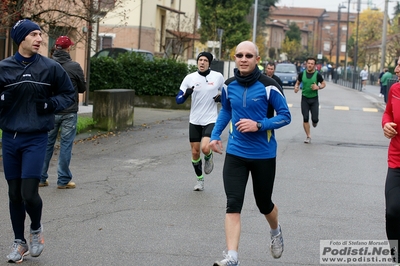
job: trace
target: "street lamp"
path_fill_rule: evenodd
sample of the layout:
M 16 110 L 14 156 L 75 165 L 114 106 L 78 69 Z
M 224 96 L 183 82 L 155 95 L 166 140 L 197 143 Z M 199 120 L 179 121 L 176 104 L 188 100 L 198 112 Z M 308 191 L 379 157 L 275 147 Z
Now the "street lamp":
M 257 27 L 258 9 L 258 0 L 255 0 L 254 9 L 253 26 L 253 34 L 252 39 L 253 43 L 256 43 L 256 35 Z M 266 5 L 261 5 L 261 10 L 267 12 L 270 10 L 270 6 L 272 5 L 267 3 Z
M 342 8 L 346 8 L 347 7 L 339 3 L 338 9 L 338 13 L 337 28 L 337 32 L 336 55 L 336 67 L 335 65 L 336 72 L 335 79 L 335 83 L 337 83 L 338 77 L 338 71 L 337 71 L 339 64 L 340 46 L 340 28 L 341 10 Z

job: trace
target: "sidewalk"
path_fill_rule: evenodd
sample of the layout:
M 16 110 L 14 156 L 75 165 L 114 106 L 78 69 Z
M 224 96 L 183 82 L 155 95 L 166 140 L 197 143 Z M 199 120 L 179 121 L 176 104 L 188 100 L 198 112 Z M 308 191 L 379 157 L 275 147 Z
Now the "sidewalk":
M 156 123 L 159 123 L 163 121 L 182 118 L 183 119 L 188 120 L 189 116 L 190 110 L 185 110 L 163 109 L 150 108 L 138 107 L 134 107 L 134 127 L 139 126 L 145 126 Z M 84 106 L 80 104 L 78 114 L 92 116 L 93 109 L 93 105 Z M 93 132 L 85 132 L 83 133 L 77 134 L 75 140 L 80 140 L 85 139 L 94 135 Z M 100 134 L 107 133 L 103 131 L 98 131 L 94 130 L 95 135 Z
M 157 123 L 166 120 L 181 118 L 185 118 L 188 119 L 189 114 L 190 110 L 184 110 L 162 109 L 151 108 L 139 107 L 134 107 L 134 126 L 146 125 L 148 124 Z M 93 110 L 93 105 L 84 106 L 80 104 L 78 114 L 92 114 Z
M 82 103 L 80 103 L 79 106 L 78 114 L 82 114 L 91 113 L 93 112 L 93 105 L 82 105 Z
M 383 97 L 379 97 L 380 91 L 380 87 L 377 85 L 366 85 L 366 89 L 359 92 L 366 94 L 365 95 L 365 97 L 369 99 L 372 102 L 379 108 L 383 111 L 385 110 L 386 105 Z M 327 85 L 327 86 L 332 85 L 340 86 L 346 88 L 352 89 L 352 88 L 336 84 L 332 81 L 326 81 Z

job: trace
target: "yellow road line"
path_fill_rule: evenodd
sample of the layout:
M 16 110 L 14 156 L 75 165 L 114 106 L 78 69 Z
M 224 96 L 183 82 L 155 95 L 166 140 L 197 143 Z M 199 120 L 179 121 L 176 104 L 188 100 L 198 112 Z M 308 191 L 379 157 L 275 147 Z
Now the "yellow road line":
M 368 108 L 358 107 L 340 106 L 321 106 L 320 104 L 319 108 L 328 109 L 330 109 L 342 111 L 355 111 L 372 112 L 379 112 L 379 109 L 377 108 Z M 288 102 L 288 107 L 291 108 L 300 108 L 300 106 L 289 103 Z
M 351 109 L 347 106 L 334 106 L 334 110 L 346 110 L 347 111 Z
M 363 108 L 361 109 L 365 112 L 378 112 L 378 109 L 376 108 Z

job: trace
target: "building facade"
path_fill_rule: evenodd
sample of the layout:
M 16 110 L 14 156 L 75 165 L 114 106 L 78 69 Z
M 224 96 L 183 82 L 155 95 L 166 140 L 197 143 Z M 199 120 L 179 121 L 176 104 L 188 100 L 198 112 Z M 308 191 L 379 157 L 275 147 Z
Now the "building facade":
M 198 20 L 195 0 L 148 0 L 144 1 L 124 0 L 121 6 L 115 8 L 112 12 L 108 12 L 99 22 L 98 27 L 98 42 L 98 50 L 110 47 L 119 47 L 141 49 L 147 50 L 153 52 L 156 56 L 165 57 L 171 57 L 187 59 L 193 57 L 193 53 L 194 41 L 199 38 L 196 33 Z M 120 19 L 123 14 L 124 19 Z
M 314 8 L 303 8 L 280 6 L 275 7 L 277 8 L 271 8 L 271 13 L 269 27 L 274 28 L 276 32 L 271 32 L 271 38 L 274 39 L 274 36 L 279 36 L 285 33 L 285 24 L 287 27 L 290 23 L 295 22 L 303 33 L 302 34 L 302 45 L 304 49 L 308 49 L 314 55 L 319 55 L 327 58 L 331 62 L 336 62 L 337 53 L 336 55 L 337 44 L 339 47 L 339 62 L 343 64 L 346 57 L 346 36 L 351 36 L 351 26 L 349 28 L 347 24 L 353 24 L 356 18 L 356 14 L 341 11 L 339 16 L 339 12 L 328 12 L 324 9 Z M 280 49 L 280 47 L 277 41 L 272 41 L 269 47 Z M 348 27 L 350 30 L 347 34 L 347 29 Z M 309 39 L 305 41 L 305 36 Z M 278 31 L 277 27 L 282 29 Z M 339 28 L 339 37 L 338 34 L 338 26 Z

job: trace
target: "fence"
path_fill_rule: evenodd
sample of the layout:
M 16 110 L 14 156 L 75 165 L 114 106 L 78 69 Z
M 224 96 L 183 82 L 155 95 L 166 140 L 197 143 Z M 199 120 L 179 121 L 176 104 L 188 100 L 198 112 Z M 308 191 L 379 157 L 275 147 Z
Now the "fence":
M 350 71 L 347 72 L 347 77 L 344 72 L 343 70 L 339 75 L 338 77 L 337 84 L 347 87 L 355 89 L 361 91 L 362 89 L 361 81 L 360 72 L 356 72 Z M 371 72 L 373 73 L 369 73 L 368 78 L 367 84 L 372 85 L 377 85 L 377 84 L 379 77 L 379 73 L 375 72 Z M 332 80 L 334 80 L 333 77 Z M 336 74 L 335 72 L 334 75 Z
M 396 83 L 398 80 L 397 78 L 392 78 L 388 80 L 387 85 L 387 90 L 386 94 L 387 96 L 392 85 Z

